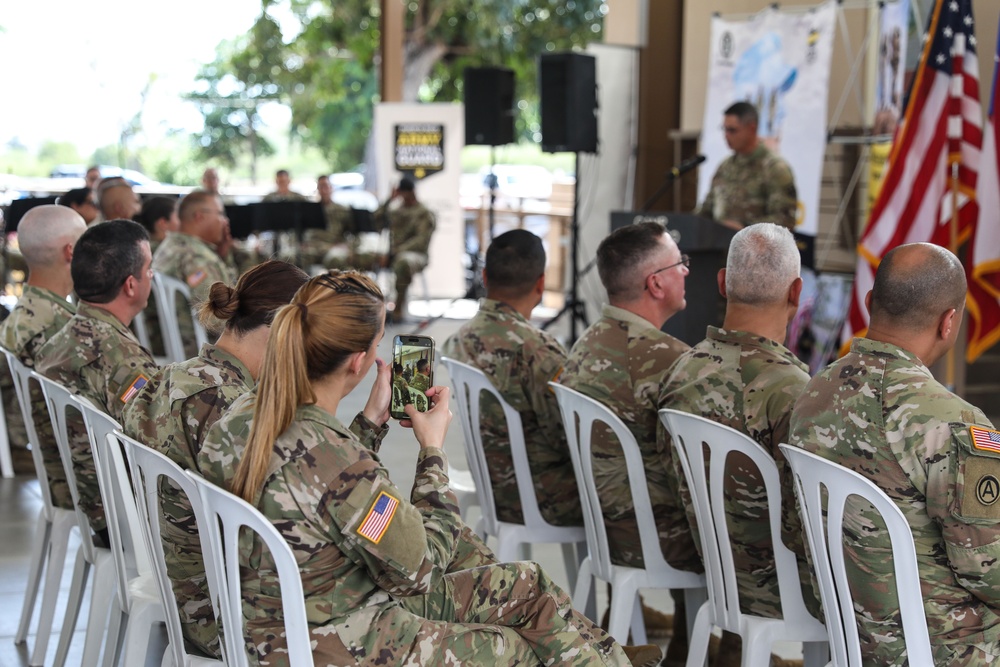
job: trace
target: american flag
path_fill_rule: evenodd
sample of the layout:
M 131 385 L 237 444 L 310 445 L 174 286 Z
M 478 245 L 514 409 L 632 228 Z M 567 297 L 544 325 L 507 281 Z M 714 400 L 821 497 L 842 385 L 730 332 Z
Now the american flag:
M 368 514 L 358 529 L 358 534 L 376 543 L 380 541 L 392 520 L 398 504 L 397 500 L 383 491 L 377 498 Z
M 147 384 L 148 380 L 145 376 L 140 374 L 125 390 L 120 397 L 121 402 L 126 403 L 132 398 Z
M 1000 432 L 976 426 L 970 426 L 970 432 L 973 441 L 973 445 L 976 449 L 996 452 L 1000 452 Z
M 1000 162 L 1000 136 L 996 103 L 998 75 L 1000 71 L 1000 41 L 995 58 L 992 88 L 987 124 L 985 129 L 981 168 L 977 191 L 980 215 L 970 243 L 971 251 L 968 306 L 970 321 L 967 360 L 971 363 L 982 353 L 1000 340 Z
M 929 242 L 953 249 L 950 228 L 953 208 L 951 186 L 952 164 L 958 164 L 958 244 L 969 237 L 979 215 L 975 196 L 982 141 L 982 115 L 979 97 L 979 78 L 971 0 L 937 0 L 931 16 L 921 58 L 909 96 L 903 121 L 897 131 L 882 189 L 858 248 L 859 254 L 852 301 L 842 335 L 848 343 L 852 336 L 865 335 L 869 319 L 863 300 L 873 285 L 875 272 L 883 256 L 898 245 L 914 242 Z

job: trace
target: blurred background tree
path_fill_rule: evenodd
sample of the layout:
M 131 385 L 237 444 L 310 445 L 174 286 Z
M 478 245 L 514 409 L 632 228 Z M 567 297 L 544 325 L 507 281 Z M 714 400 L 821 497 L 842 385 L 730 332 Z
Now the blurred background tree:
M 273 147 L 261 137 L 260 106 L 277 101 L 290 107 L 292 140 L 321 150 L 333 171 L 347 171 L 362 162 L 379 91 L 379 0 L 262 0 L 262 12 L 248 34 L 219 46 L 216 61 L 204 67 L 189 98 L 200 105 L 206 128 L 196 139 L 200 158 L 232 166 L 245 154 L 253 165 L 260 156 L 273 153 Z M 517 106 L 516 127 L 521 141 L 540 142 L 536 60 L 541 53 L 584 48 L 589 42 L 600 39 L 607 0 L 410 0 L 405 7 L 404 101 L 457 101 L 463 98 L 462 73 L 466 66 L 504 66 L 515 70 Z

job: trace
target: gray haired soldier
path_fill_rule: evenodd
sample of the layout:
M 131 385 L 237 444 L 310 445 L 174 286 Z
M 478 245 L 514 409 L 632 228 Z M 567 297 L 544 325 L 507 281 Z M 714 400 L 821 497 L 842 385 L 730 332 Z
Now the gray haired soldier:
M 888 494 L 907 518 L 915 544 L 924 607 L 935 664 L 957 666 L 993 664 L 1000 656 L 1000 510 L 995 491 L 1000 477 L 1000 435 L 979 409 L 963 400 L 934 379 L 928 368 L 952 349 L 960 330 L 967 288 L 964 267 L 950 251 L 919 242 L 894 248 L 882 259 L 866 301 L 871 321 L 865 338 L 854 338 L 850 352 L 811 380 L 796 403 L 791 418 L 789 442 L 862 474 Z M 848 501 L 845 517 L 844 545 L 863 657 L 866 664 L 907 665 L 888 531 L 870 504 L 856 497 Z
M 228 222 L 221 198 L 217 195 L 199 191 L 193 191 L 184 197 L 179 205 L 180 230 L 168 235 L 158 248 L 153 263 L 153 270 L 185 283 L 190 290 L 193 304 L 185 304 L 182 298 L 178 300 L 176 313 L 186 356 L 193 357 L 197 354 L 191 308 L 200 306 L 208 297 L 210 287 L 217 282 L 232 283 L 235 279 L 234 272 L 218 254 L 217 246 L 226 243 L 228 238 Z M 213 333 L 219 333 L 225 324 L 212 317 L 205 320 L 206 328 Z
M 507 403 L 517 410 L 522 420 L 527 455 L 542 516 L 553 525 L 583 525 L 580 501 L 557 400 L 546 383 L 559 378 L 566 361 L 565 349 L 554 337 L 531 324 L 529 318 L 534 307 L 540 303 L 544 288 L 545 251 L 539 238 L 526 230 L 513 230 L 497 236 L 488 247 L 483 275 L 488 295 L 481 301 L 479 312 L 443 345 L 443 355 L 481 369 Z M 499 404 L 490 396 L 483 396 L 481 425 L 498 517 L 501 521 L 524 523 L 510 451 L 505 418 Z
M 711 181 L 711 187 L 697 213 L 736 230 L 746 226 L 765 221 L 775 222 L 789 229 L 794 229 L 797 215 L 797 194 L 792 171 L 787 162 L 768 148 L 758 137 L 758 109 L 746 102 L 738 102 L 725 109 L 723 127 L 727 144 L 735 152 L 721 163 Z
M 149 352 L 141 345 L 128 328 L 129 323 L 146 305 L 151 286 L 152 271 L 148 235 L 142 226 L 130 220 L 114 220 L 89 227 L 78 240 L 72 258 L 71 271 L 74 287 L 80 301 L 75 315 L 39 350 L 36 362 L 38 372 L 58 382 L 73 392 L 88 399 L 119 422 L 124 408 L 158 369 Z M 106 525 L 89 439 L 81 421 L 73 420 L 69 425 L 73 463 L 80 494 L 80 507 L 87 515 L 93 529 L 107 544 Z
M 274 312 L 289 301 L 309 277 L 298 268 L 284 262 L 268 261 L 253 268 L 243 275 L 234 288 L 219 282 L 213 285 L 203 309 L 227 324 L 217 343 L 203 345 L 197 357 L 164 367 L 126 407 L 122 417 L 122 429 L 132 437 L 166 455 L 183 468 L 199 472 L 197 457 L 206 433 L 237 398 L 252 389 L 260 367 Z M 177 601 L 185 639 L 203 653 L 220 657 L 218 630 L 210 604 L 199 538 L 190 503 L 167 481 L 160 489 L 163 496 L 161 526 L 167 569 Z
M 694 544 L 674 480 L 657 451 L 657 402 L 662 384 L 671 365 L 689 346 L 660 330 L 665 321 L 685 307 L 684 285 L 689 263 L 663 225 L 653 222 L 643 222 L 620 228 L 602 241 L 597 251 L 597 267 L 610 303 L 604 306 L 602 317 L 587 329 L 573 347 L 560 382 L 604 404 L 628 425 L 642 453 L 647 483 L 662 548 L 669 563 L 680 569 L 699 572 L 704 570 Z M 594 438 L 594 472 L 609 538 L 612 562 L 637 568 L 644 565 L 635 513 L 621 446 L 612 436 Z M 668 664 L 681 663 L 685 653 L 686 624 L 683 596 L 675 596 L 674 640 L 668 651 Z M 664 616 L 651 608 L 643 609 L 651 636 L 671 630 Z
M 73 290 L 73 281 L 70 269 L 74 246 L 87 227 L 83 218 L 69 207 L 44 204 L 29 210 L 20 222 L 18 229 L 18 244 L 28 267 L 29 273 L 20 298 L 8 317 L 0 325 L 0 342 L 28 368 L 35 368 L 38 352 L 42 345 L 65 325 L 77 310 L 66 298 Z M 53 501 L 59 507 L 72 510 L 72 501 L 43 400 L 40 395 L 32 397 L 32 413 L 42 418 L 36 420 L 36 431 L 40 441 L 31 445 L 40 448 L 49 480 Z M 12 377 L 6 364 L 0 364 L 0 384 L 4 399 L 8 432 L 15 472 L 35 474 L 31 457 L 27 449 L 27 436 L 14 389 Z
M 747 434 L 774 456 L 782 475 L 786 543 L 800 554 L 803 550 L 791 481 L 777 445 L 787 441 L 788 423 L 792 407 L 809 378 L 807 367 L 783 346 L 788 324 L 797 312 L 802 285 L 800 256 L 791 231 L 770 223 L 761 223 L 739 231 L 731 241 L 726 267 L 718 273 L 719 290 L 728 301 L 722 328 L 708 327 L 706 339 L 683 354 L 674 365 L 660 392 L 659 406 L 697 414 Z M 781 609 L 773 550 L 766 506 L 780 500 L 767 498 L 756 466 L 744 456 L 733 454 L 727 465 L 727 511 L 743 612 L 780 619 Z M 739 635 L 724 633 L 717 665 L 740 665 Z M 660 451 L 666 465 L 672 466 L 676 479 L 683 480 L 683 471 L 664 428 L 660 430 Z M 682 484 L 682 494 L 692 532 L 696 535 L 698 528 L 687 488 Z M 808 568 L 803 562 L 803 581 L 809 582 Z M 806 587 L 809 598 L 818 612 L 810 587 Z

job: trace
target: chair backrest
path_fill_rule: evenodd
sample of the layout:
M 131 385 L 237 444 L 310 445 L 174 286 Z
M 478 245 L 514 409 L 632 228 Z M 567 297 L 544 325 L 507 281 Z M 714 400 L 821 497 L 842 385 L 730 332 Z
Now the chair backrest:
M 166 558 L 160 522 L 162 500 L 159 491 L 163 478 L 168 480 L 189 500 L 198 521 L 201 500 L 196 484 L 179 466 L 167 457 L 116 430 L 114 435 L 124 449 L 130 470 L 133 489 L 138 502 L 141 528 L 146 539 L 157 584 L 165 610 L 165 620 L 169 644 L 168 650 L 173 657 L 173 665 L 180 666 L 186 664 L 185 646 L 176 597 L 167 570 Z M 216 571 L 206 572 L 214 613 L 218 619 L 221 590 Z M 208 537 L 201 532 L 203 543 Z M 223 644 L 223 654 L 228 655 Z
M 186 471 L 187 475 L 195 482 L 202 502 L 196 509 L 203 542 L 203 555 L 207 569 L 215 569 L 214 577 L 221 585 L 222 601 L 220 605 L 224 629 L 223 640 L 227 647 L 227 666 L 232 667 L 243 667 L 248 665 L 243 632 L 242 589 L 239 540 L 241 529 L 246 528 L 252 531 L 270 551 L 280 583 L 285 636 L 287 644 L 289 665 L 312 667 L 313 661 L 300 570 L 291 548 L 269 519 L 244 500 L 210 483 L 191 471 Z
M 519 413 L 505 401 L 483 372 L 469 365 L 443 356 L 441 361 L 447 369 L 455 390 L 455 398 L 465 440 L 467 458 L 479 496 L 486 534 L 498 535 L 499 529 L 495 500 L 485 453 L 481 423 L 483 393 L 491 395 L 501 407 L 505 418 L 508 438 L 522 512 L 524 525 L 538 528 L 549 526 L 542 516 L 538 504 L 526 451 L 523 427 Z
M 857 619 L 846 566 L 843 541 L 845 507 L 850 496 L 859 496 L 869 503 L 881 514 L 890 538 L 895 580 L 909 665 L 934 665 L 920 586 L 920 578 L 911 528 L 899 507 L 876 485 L 858 473 L 802 449 L 781 443 L 780 447 L 791 469 L 814 567 L 819 581 L 834 665 L 856 667 L 862 666 Z
M 150 337 L 146 323 L 144 312 L 141 311 L 135 315 L 132 322 L 136 336 L 142 346 L 148 350 L 152 351 Z
M 781 536 L 781 485 L 777 466 L 771 454 L 749 436 L 729 427 L 696 415 L 664 408 L 659 414 L 681 462 L 690 492 L 697 520 L 708 582 L 710 608 L 714 614 L 713 622 L 726 630 L 738 632 L 741 626 L 740 597 L 726 511 L 726 464 L 732 453 L 739 453 L 749 458 L 759 470 L 766 494 L 770 532 L 779 587 L 783 618 L 787 627 L 798 628 L 810 626 L 818 629 L 820 622 L 810 615 L 803 600 L 796 555 L 784 545 Z M 705 447 L 709 450 L 709 459 L 705 457 Z
M 81 534 L 81 548 L 88 563 L 96 563 L 96 548 L 90 536 L 93 534 L 88 518 L 80 507 L 80 496 L 70 447 L 69 418 L 71 412 L 78 414 L 82 424 L 84 418 L 81 409 L 81 403 L 75 400 L 73 395 L 67 388 L 33 370 L 30 377 L 40 384 L 44 395 L 52 425 L 54 436 L 62 462 Z
M 580 490 L 589 549 L 595 574 L 605 581 L 611 581 L 613 572 L 605 521 L 594 476 L 592 451 L 594 431 L 606 426 L 619 441 L 624 458 L 641 544 L 645 570 L 653 574 L 682 576 L 682 572 L 668 564 L 662 553 L 648 490 L 643 459 L 634 435 L 613 411 L 602 403 L 568 387 L 555 383 L 548 383 L 558 400 L 578 486 Z
M 31 447 L 33 462 L 39 482 L 39 488 L 46 514 L 51 517 L 53 509 L 53 504 L 50 487 L 50 483 L 44 461 L 33 415 L 31 400 L 32 372 L 30 368 L 26 367 L 14 353 L 6 349 L 2 349 L 12 376 L 15 392 L 25 426 L 27 436 Z M 45 419 L 49 418 L 46 410 Z
M 83 397 L 73 396 L 83 414 L 90 441 L 108 528 L 109 539 L 118 586 L 117 593 L 122 610 L 128 613 L 131 607 L 129 582 L 139 576 L 151 573 L 150 557 L 147 546 L 142 538 L 138 510 L 128 477 L 127 467 L 120 445 L 113 435 L 116 430 L 120 430 L 120 424 Z
M 156 303 L 164 345 L 166 355 L 172 363 L 183 361 L 188 358 L 185 352 L 177 317 L 177 299 L 178 295 L 184 298 L 190 309 L 194 327 L 196 342 L 198 349 L 207 341 L 207 335 L 194 310 L 190 289 L 185 283 L 159 272 L 155 272 L 153 278 L 153 287 L 156 297 Z

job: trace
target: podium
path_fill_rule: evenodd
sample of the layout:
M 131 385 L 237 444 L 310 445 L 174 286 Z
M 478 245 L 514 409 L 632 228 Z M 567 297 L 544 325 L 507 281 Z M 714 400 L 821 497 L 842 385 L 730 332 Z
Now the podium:
M 663 327 L 663 331 L 692 346 L 704 340 L 708 325 L 721 326 L 725 315 L 725 300 L 718 291 L 717 272 L 725 267 L 729 245 L 735 232 L 711 220 L 689 213 L 655 212 L 642 213 L 625 211 L 611 212 L 611 231 L 638 222 L 658 222 L 664 225 L 671 234 L 682 253 L 690 257 L 690 272 L 685 281 L 686 308 L 670 318 Z

